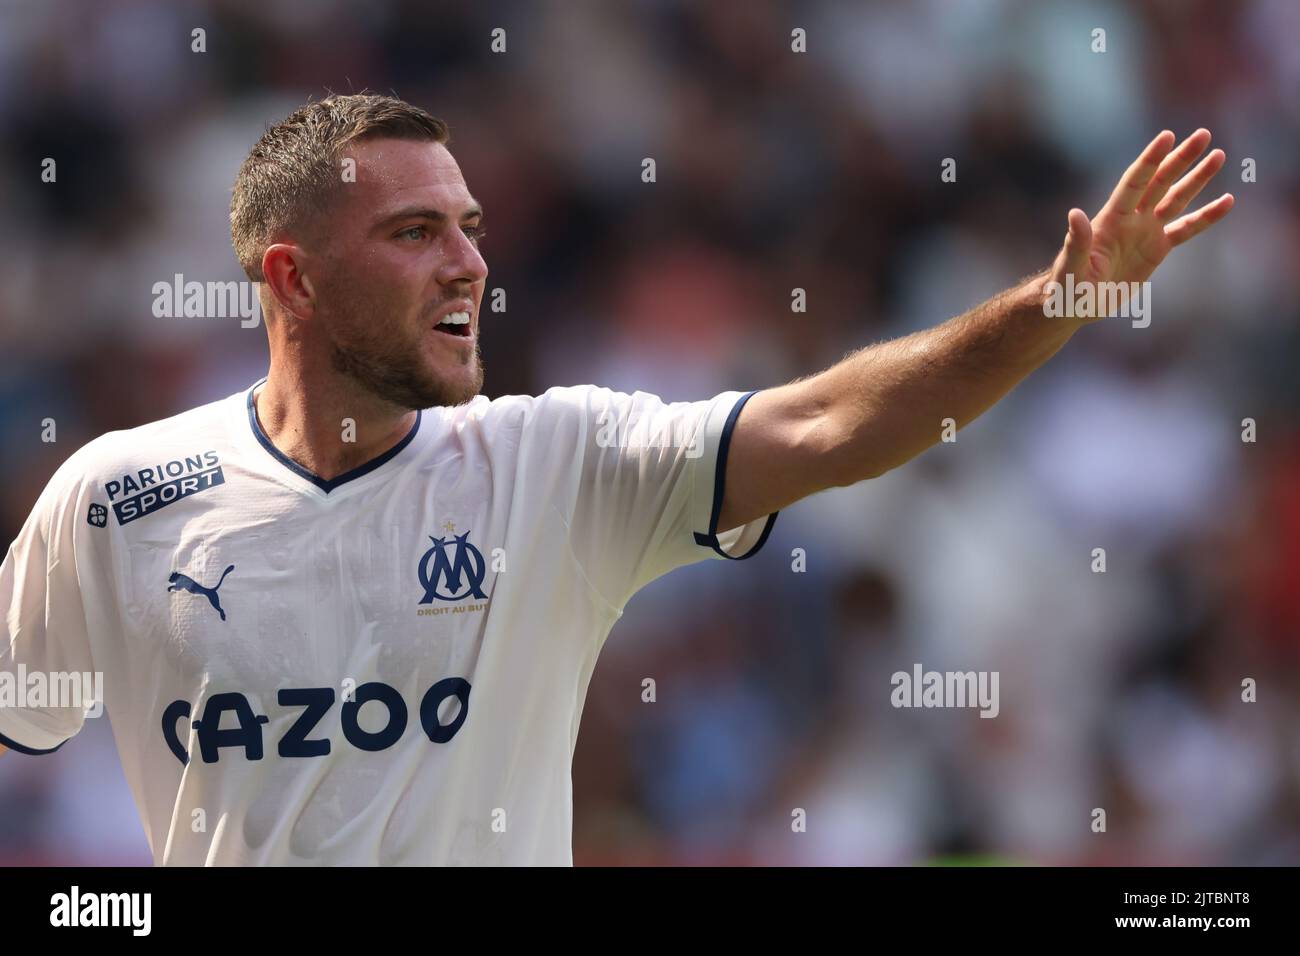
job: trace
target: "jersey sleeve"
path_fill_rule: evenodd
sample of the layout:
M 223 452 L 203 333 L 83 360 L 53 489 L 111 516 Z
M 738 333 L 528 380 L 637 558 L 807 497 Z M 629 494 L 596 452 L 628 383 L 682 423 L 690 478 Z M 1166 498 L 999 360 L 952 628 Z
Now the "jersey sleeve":
M 727 391 L 705 401 L 669 403 L 642 391 L 627 394 L 593 386 L 549 389 L 539 400 L 538 416 L 548 437 L 550 458 L 566 471 L 573 494 L 566 503 L 570 546 L 593 587 L 614 607 L 620 610 L 633 593 L 672 569 L 708 558 L 745 559 L 760 550 L 775 521 L 775 513 L 733 529 L 718 528 L 725 487 L 728 443 L 743 406 L 753 392 Z
M 74 537 L 78 532 L 76 517 L 87 520 L 73 456 L 56 474 L 44 490 L 0 566 L 0 609 L 4 623 L 0 643 L 0 744 L 22 753 L 37 754 L 53 752 L 80 730 L 93 702 L 82 698 L 83 676 L 93 673 L 87 626 L 80 586 Z

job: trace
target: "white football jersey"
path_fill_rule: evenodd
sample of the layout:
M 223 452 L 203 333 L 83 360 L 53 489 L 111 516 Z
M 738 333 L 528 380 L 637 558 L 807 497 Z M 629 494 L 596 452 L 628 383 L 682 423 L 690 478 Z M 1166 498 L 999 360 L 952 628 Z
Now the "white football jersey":
M 572 762 L 587 686 L 604 640 L 633 592 L 673 568 L 709 557 L 747 557 L 762 547 L 776 515 L 718 533 L 729 434 L 749 393 L 725 392 L 708 401 L 668 404 L 653 395 L 579 386 L 424 410 L 406 438 L 379 458 L 327 482 L 280 454 L 260 429 L 252 402 L 260 382 L 244 392 L 159 422 L 104 435 L 70 456 L 51 480 L 0 568 L 5 640 L 0 646 L 0 743 L 23 753 L 51 752 L 99 708 L 52 693 L 60 674 L 102 675 L 102 701 L 157 864 L 572 864 Z

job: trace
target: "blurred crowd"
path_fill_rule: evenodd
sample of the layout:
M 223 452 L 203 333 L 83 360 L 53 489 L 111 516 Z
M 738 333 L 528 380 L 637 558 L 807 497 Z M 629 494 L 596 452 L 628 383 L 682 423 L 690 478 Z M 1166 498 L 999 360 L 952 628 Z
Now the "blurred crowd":
M 1051 262 L 1073 205 L 1095 212 L 1132 158 L 1159 130 L 1211 129 L 1229 162 L 1195 205 L 1231 190 L 1238 206 L 1222 225 L 1174 254 L 1154 278 L 1149 328 L 1117 320 L 1093 326 L 985 417 L 908 465 L 873 481 L 820 494 L 784 511 L 762 552 L 741 564 L 710 560 L 665 576 L 634 597 L 603 650 L 587 700 L 574 766 L 576 863 L 900 864 L 959 858 L 1050 863 L 1300 863 L 1300 284 L 1300 7 L 1290 0 L 1119 2 L 1046 0 L 421 2 L 58 1 L 5 3 L 0 22 L 0 539 L 11 541 L 58 463 L 95 435 L 168 416 L 245 388 L 266 371 L 265 332 L 230 319 L 156 319 L 153 283 L 243 279 L 229 244 L 228 201 L 237 166 L 266 125 L 327 90 L 394 92 L 446 120 L 472 192 L 484 203 L 489 286 L 507 289 L 507 312 L 484 314 L 485 393 L 494 396 L 587 382 L 684 401 L 778 384 L 833 363 L 850 350 L 943 321 Z M 94 720 L 55 756 L 0 759 L 0 864 L 151 862 L 106 720 Z M 913 668 L 998 671 L 1001 711 L 894 709 L 890 675 Z M 57 183 L 41 182 L 43 158 L 57 158 Z M 807 290 L 807 312 L 791 312 L 793 289 Z M 643 158 L 656 159 L 656 183 L 641 181 Z M 793 29 L 806 30 L 807 53 L 791 51 Z M 45 418 L 57 422 L 57 442 L 41 442 Z

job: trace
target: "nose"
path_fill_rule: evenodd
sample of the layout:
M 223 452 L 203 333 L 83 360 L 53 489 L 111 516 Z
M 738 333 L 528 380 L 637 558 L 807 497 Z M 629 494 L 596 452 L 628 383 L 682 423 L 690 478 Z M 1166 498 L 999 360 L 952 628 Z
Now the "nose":
M 447 230 L 449 237 L 445 244 L 441 264 L 439 280 L 445 285 L 457 282 L 480 283 L 485 280 L 488 273 L 488 267 L 478 247 L 459 229 Z

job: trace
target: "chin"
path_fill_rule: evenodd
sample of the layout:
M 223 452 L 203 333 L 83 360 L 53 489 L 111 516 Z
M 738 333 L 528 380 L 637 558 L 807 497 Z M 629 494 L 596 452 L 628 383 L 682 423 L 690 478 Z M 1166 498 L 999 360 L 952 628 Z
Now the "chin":
M 431 370 L 430 378 L 424 391 L 426 396 L 431 399 L 424 407 L 445 406 L 457 406 L 469 402 L 481 392 L 483 381 L 483 373 L 481 365 L 475 360 L 472 365 L 456 365 L 450 368 L 436 368 Z
M 349 378 L 365 391 L 393 406 L 412 410 L 443 406 L 455 406 L 467 403 L 481 391 L 483 380 L 483 367 L 477 351 L 451 360 L 445 355 L 420 354 L 409 348 L 391 347 L 381 351 L 335 347 L 332 352 L 333 369 Z

